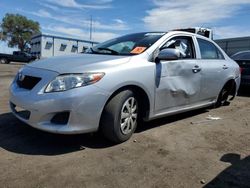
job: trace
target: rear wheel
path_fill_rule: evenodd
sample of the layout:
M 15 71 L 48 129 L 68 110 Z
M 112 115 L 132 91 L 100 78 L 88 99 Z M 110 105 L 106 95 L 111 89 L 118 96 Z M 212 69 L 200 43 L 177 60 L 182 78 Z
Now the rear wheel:
M 219 95 L 215 104 L 215 107 L 219 107 L 227 104 L 230 102 L 227 101 L 230 93 L 229 87 L 225 86 L 224 86 Z
M 10 62 L 5 58 L 0 58 L 0 63 L 3 64 L 8 64 Z
M 116 143 L 120 143 L 125 141 L 129 139 L 131 137 L 135 130 L 137 126 L 139 111 L 139 105 L 138 100 L 135 94 L 130 90 L 126 90 L 119 93 L 111 99 L 105 107 L 102 115 L 101 122 L 101 130 L 105 137 L 110 140 Z

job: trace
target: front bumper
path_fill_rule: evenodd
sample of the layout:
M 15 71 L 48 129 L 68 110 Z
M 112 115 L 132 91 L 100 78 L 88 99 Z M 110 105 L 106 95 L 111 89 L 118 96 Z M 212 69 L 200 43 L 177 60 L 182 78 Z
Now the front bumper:
M 16 80 L 14 80 L 10 87 L 10 107 L 13 113 L 17 118 L 35 128 L 50 132 L 64 134 L 71 134 L 93 132 L 98 130 L 101 114 L 104 106 L 109 96 L 108 92 L 93 85 L 77 88 L 62 92 L 46 93 L 42 93 L 47 84 L 58 75 L 58 73 L 41 69 L 38 69 L 26 67 L 21 71 L 26 75 L 33 75 L 41 77 L 43 79 L 31 90 L 21 88 L 16 84 Z M 69 114 L 67 122 L 61 124 L 56 123 L 52 120 L 56 115 L 65 112 Z M 16 107 L 21 108 L 28 112 L 28 116 L 24 116 L 16 111 Z

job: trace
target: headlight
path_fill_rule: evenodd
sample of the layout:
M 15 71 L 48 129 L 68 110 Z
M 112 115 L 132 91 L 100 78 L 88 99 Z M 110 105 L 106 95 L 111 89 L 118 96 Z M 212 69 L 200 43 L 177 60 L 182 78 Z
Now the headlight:
M 50 92 L 54 92 L 65 91 L 71 89 L 88 85 L 98 82 L 104 75 L 104 73 L 84 73 L 82 74 L 65 74 L 57 76 L 55 79 L 48 84 L 45 90 L 46 93 Z

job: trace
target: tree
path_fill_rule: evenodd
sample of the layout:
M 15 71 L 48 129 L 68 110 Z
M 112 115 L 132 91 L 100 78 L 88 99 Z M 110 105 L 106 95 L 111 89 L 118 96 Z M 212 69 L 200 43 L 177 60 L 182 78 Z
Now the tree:
M 19 51 L 24 51 L 24 50 L 30 42 L 31 38 L 34 34 L 40 33 L 40 28 L 39 23 L 32 20 L 28 19 L 24 16 L 17 14 L 9 14 L 7 13 L 2 20 L 1 27 L 0 36 L 0 40 L 7 41 L 9 47 L 17 47 L 21 50 Z

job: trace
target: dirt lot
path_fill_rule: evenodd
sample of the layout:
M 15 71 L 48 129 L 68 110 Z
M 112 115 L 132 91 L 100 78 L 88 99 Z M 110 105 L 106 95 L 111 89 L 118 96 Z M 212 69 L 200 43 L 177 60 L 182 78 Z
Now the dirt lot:
M 0 64 L 0 165 L 0 181 L 1 187 L 94 187 L 98 188 L 103 187 L 191 187 L 250 187 L 250 92 L 245 91 L 229 105 L 216 109 L 205 109 L 166 118 L 150 122 L 139 128 L 131 140 L 119 145 L 113 145 L 105 140 L 99 134 L 91 134 L 67 136 L 50 134 L 36 130 L 17 120 L 10 112 L 8 105 L 8 87 L 17 71 L 23 64 L 13 64 L 7 65 Z M 217 120 L 206 120 L 209 115 L 223 119 Z

